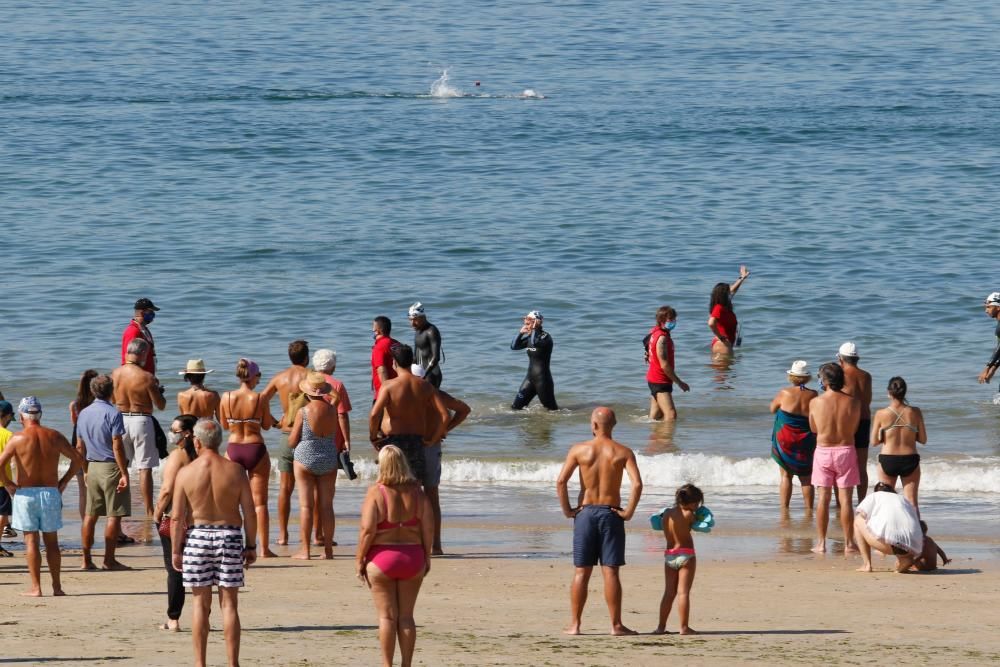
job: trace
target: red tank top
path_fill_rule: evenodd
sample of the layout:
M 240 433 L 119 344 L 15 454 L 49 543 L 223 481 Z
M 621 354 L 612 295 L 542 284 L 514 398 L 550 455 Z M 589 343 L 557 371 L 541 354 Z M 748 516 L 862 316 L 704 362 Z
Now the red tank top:
M 672 380 L 663 371 L 656 351 L 658 342 L 661 338 L 665 338 L 666 344 L 666 358 L 671 368 L 674 368 L 674 345 L 669 334 L 659 326 L 654 326 L 650 333 L 650 338 L 648 350 L 649 356 L 649 366 L 646 376 L 647 382 L 657 384 L 671 384 Z

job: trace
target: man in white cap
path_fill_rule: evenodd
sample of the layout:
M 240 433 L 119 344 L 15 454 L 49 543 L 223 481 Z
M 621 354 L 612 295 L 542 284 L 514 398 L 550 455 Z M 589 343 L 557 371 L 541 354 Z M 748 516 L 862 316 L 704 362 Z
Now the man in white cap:
M 417 362 L 424 370 L 424 378 L 436 388 L 440 387 L 443 378 L 440 366 L 441 358 L 441 338 L 438 328 L 427 320 L 425 309 L 422 303 L 417 302 L 409 307 L 408 316 L 411 325 L 415 331 L 414 342 L 414 350 Z
M 523 325 L 511 343 L 511 350 L 527 349 L 529 364 L 526 376 L 511 406 L 513 410 L 524 409 L 536 395 L 544 407 L 550 410 L 558 410 L 554 394 L 554 385 L 550 368 L 550 362 L 554 344 L 551 336 L 543 330 L 543 316 L 538 310 L 532 310 L 523 318 Z
M 1000 365 L 1000 292 L 993 292 L 986 299 L 984 303 L 985 313 L 991 318 L 997 320 L 997 325 L 995 330 L 996 342 L 995 348 L 991 358 L 978 378 L 979 384 L 989 383 L 992 379 Z
M 857 456 L 860 481 L 857 487 L 857 494 L 858 502 L 864 499 L 867 493 L 869 480 L 867 466 L 869 455 L 871 424 L 872 379 L 870 374 L 858 367 L 859 355 L 855 342 L 845 342 L 839 347 L 838 358 L 844 373 L 844 383 L 843 392 L 859 400 L 861 404 L 861 418 L 853 440 Z
M 62 526 L 62 493 L 84 463 L 81 454 L 56 430 L 41 426 L 42 408 L 37 398 L 29 396 L 22 399 L 18 407 L 23 429 L 12 437 L 0 457 L 0 481 L 13 498 L 13 526 L 23 532 L 31 587 L 24 595 L 34 597 L 42 597 L 40 574 L 41 563 L 39 537 L 41 531 L 55 596 L 64 596 L 60 580 L 61 558 L 58 542 L 58 531 Z M 12 459 L 17 464 L 17 481 L 16 485 L 8 476 L 4 468 Z M 59 462 L 62 455 L 71 461 L 64 475 L 59 478 Z

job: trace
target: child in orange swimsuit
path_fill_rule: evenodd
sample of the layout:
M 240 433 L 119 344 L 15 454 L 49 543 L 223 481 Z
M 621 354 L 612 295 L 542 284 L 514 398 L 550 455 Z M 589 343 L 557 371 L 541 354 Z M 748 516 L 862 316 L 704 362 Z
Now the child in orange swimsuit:
M 663 514 L 663 530 L 667 544 L 665 552 L 665 589 L 660 605 L 659 624 L 652 634 L 668 634 L 665 626 L 675 598 L 677 598 L 680 617 L 680 635 L 698 634 L 689 625 L 690 600 L 689 596 L 696 570 L 695 553 L 691 528 L 696 520 L 695 513 L 704 501 L 703 493 L 699 488 L 691 484 L 686 484 L 677 490 L 675 497 L 675 506 Z

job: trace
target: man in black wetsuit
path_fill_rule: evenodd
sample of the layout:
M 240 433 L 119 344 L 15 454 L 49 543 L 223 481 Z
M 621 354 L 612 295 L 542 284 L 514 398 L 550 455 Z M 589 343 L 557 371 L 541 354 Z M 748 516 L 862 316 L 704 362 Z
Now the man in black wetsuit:
M 542 329 L 543 316 L 535 309 L 525 316 L 523 325 L 513 340 L 511 346 L 512 350 L 527 349 L 529 361 L 527 374 L 512 405 L 512 409 L 519 410 L 527 406 L 536 395 L 544 407 L 550 410 L 558 410 L 554 395 L 554 385 L 550 369 L 550 363 L 553 347 L 553 341 L 550 335 Z
M 441 357 L 441 338 L 438 328 L 427 321 L 424 307 L 422 303 L 418 302 L 410 306 L 408 313 L 409 320 L 415 332 L 414 343 L 414 350 L 417 362 L 425 371 L 424 379 L 431 383 L 435 388 L 439 388 L 443 378 L 440 367 Z
M 1000 292 L 993 292 L 985 300 L 984 305 L 986 314 L 991 318 L 998 320 L 997 326 L 995 331 L 996 339 L 996 345 L 992 357 L 978 378 L 979 383 L 989 383 L 1000 366 Z

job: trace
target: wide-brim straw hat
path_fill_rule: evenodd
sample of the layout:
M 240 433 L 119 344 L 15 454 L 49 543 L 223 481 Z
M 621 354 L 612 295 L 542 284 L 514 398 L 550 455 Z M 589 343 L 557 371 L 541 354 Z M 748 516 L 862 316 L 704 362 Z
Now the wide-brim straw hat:
M 191 359 L 187 361 L 185 370 L 178 372 L 179 375 L 192 374 L 207 374 L 215 371 L 212 369 L 206 369 L 203 359 Z
M 329 394 L 332 390 L 331 385 L 327 382 L 324 374 L 316 372 L 310 372 L 304 380 L 299 385 L 299 389 L 304 393 L 310 396 L 320 397 Z

